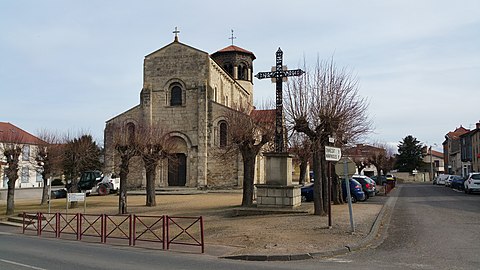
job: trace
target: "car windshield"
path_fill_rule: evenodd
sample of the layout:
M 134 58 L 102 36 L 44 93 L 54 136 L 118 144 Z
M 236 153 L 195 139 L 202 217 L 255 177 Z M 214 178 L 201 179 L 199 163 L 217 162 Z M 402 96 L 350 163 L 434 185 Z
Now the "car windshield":
M 480 180 L 480 174 L 473 174 L 471 177 L 471 178 L 476 180 Z

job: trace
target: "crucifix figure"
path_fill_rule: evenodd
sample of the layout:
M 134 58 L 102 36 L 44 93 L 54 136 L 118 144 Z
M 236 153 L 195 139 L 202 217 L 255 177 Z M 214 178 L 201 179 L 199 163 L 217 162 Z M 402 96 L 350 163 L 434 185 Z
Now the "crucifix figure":
M 180 33 L 179 29 L 178 31 L 176 26 L 175 29 L 172 33 L 176 34 L 175 35 L 175 36 L 174 40 L 177 41 L 178 41 L 178 33 Z
M 259 72 L 254 76 L 259 79 L 270 78 L 275 78 L 276 86 L 276 115 L 275 136 L 274 140 L 275 146 L 275 153 L 281 153 L 286 152 L 286 143 L 284 135 L 283 110 L 283 89 L 282 87 L 283 83 L 283 79 L 292 76 L 300 76 L 305 72 L 301 69 L 291 70 L 284 70 L 283 63 L 283 51 L 279 48 L 276 53 L 276 63 L 275 70 L 268 72 Z

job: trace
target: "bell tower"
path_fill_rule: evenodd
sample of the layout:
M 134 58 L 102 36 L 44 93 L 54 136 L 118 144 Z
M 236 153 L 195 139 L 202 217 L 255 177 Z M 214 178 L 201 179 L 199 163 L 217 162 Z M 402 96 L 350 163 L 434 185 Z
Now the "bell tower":
M 251 94 L 253 94 L 253 62 L 256 58 L 254 54 L 249 51 L 234 45 L 233 44 L 234 37 L 232 31 L 232 45 L 224 48 L 212 54 L 211 58 L 219 65 L 234 79 L 246 90 Z

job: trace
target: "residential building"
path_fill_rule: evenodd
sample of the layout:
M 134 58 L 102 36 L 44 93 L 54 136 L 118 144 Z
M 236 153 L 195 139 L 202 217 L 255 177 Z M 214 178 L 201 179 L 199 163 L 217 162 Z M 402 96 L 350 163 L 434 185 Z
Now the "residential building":
M 8 178 L 4 171 L 8 166 L 6 158 L 4 155 L 4 148 L 12 144 L 19 144 L 22 149 L 22 152 L 19 158 L 19 163 L 18 178 L 15 185 L 15 188 L 37 187 L 41 187 L 43 184 L 41 173 L 36 165 L 35 159 L 38 149 L 38 147 L 44 143 L 42 140 L 12 124 L 7 122 L 0 122 L 0 175 L 1 179 L 0 184 L 0 188 L 7 189 Z
M 480 122 L 476 124 L 476 128 L 464 134 L 460 135 L 461 156 L 462 168 L 462 175 L 466 175 L 471 172 L 480 172 Z
M 444 153 L 437 151 L 434 150 L 430 148 L 425 147 L 423 162 L 429 164 L 429 168 L 430 168 L 429 172 L 432 173 L 432 179 L 439 174 L 443 173 L 445 172 L 444 163 Z
M 442 143 L 444 147 L 444 156 L 446 169 L 446 173 L 450 174 L 459 175 L 464 175 L 463 167 L 465 163 L 462 163 L 461 150 L 461 145 L 460 136 L 464 134 L 469 132 L 470 130 L 460 126 L 453 131 L 449 132 L 445 135 L 445 141 Z

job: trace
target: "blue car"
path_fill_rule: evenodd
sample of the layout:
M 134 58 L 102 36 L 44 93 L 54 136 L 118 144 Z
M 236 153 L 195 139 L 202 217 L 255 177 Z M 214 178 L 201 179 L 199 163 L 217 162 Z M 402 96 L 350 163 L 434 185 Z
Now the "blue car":
M 464 178 L 460 176 L 455 176 L 457 175 L 453 176 L 452 180 L 450 184 L 450 187 L 458 190 L 464 190 L 464 186 L 465 178 Z
M 350 179 L 350 194 L 352 199 L 352 203 L 356 203 L 358 201 L 364 201 L 366 200 L 366 196 L 362 189 L 362 185 L 357 181 L 353 179 Z M 342 191 L 344 200 L 347 201 L 347 193 L 345 181 L 344 179 L 342 182 Z
M 308 184 L 302 187 L 301 188 L 301 196 L 302 202 L 308 202 L 313 201 L 313 182 L 312 184 Z

